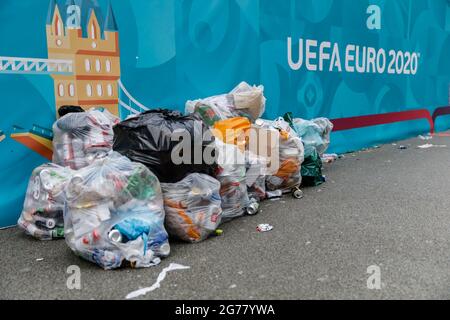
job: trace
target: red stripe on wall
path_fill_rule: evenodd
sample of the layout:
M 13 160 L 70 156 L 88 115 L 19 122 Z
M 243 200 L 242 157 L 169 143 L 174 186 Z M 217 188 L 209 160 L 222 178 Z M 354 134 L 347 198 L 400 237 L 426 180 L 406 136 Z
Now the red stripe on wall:
M 422 119 L 428 120 L 430 127 L 430 132 L 434 134 L 434 122 L 429 111 L 425 109 L 419 110 L 414 110 L 381 114 L 370 115 L 336 119 L 331 120 L 334 126 L 333 131 L 340 131 L 359 128 L 392 123 L 399 122 Z
M 435 110 L 432 117 L 433 118 L 433 122 L 435 122 L 436 118 L 440 116 L 449 115 L 450 115 L 450 106 L 445 106 L 447 107 L 440 107 Z

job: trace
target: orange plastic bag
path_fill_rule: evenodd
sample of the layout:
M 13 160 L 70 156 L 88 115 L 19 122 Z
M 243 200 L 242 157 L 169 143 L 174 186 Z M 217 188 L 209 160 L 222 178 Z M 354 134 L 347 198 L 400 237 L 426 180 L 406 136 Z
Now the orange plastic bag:
M 300 170 L 300 164 L 298 160 L 294 158 L 290 158 L 282 162 L 278 171 L 275 175 L 276 176 L 283 179 L 287 179 L 286 180 Z
M 248 118 L 242 117 L 236 117 L 229 119 L 218 121 L 214 124 L 213 131 L 214 136 L 219 139 L 228 144 L 233 144 L 239 147 L 244 152 L 247 142 L 247 134 L 251 127 L 251 123 Z

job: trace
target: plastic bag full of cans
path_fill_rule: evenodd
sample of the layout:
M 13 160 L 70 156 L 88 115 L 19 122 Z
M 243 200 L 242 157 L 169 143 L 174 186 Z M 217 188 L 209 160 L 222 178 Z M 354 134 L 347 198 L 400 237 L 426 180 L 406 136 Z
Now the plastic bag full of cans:
M 272 191 L 278 190 L 287 191 L 298 191 L 302 181 L 301 170 L 301 165 L 304 160 L 304 147 L 302 141 L 288 123 L 283 118 L 279 118 L 274 121 L 259 119 L 255 122 L 255 125 L 262 128 L 272 128 L 277 130 L 280 132 L 279 139 L 279 166 L 278 171 L 274 174 L 266 177 L 266 184 L 267 190 Z
M 223 211 L 222 216 L 222 221 L 227 221 L 244 215 L 251 202 L 248 195 L 246 180 L 246 168 L 245 155 L 236 145 L 223 143 L 220 139 L 216 139 L 215 141 L 218 167 L 218 171 L 216 174 L 216 179 L 221 183 L 220 194 L 222 201 L 222 207 Z
M 77 170 L 86 166 L 93 162 L 95 158 L 103 156 L 112 150 L 114 134 L 112 128 L 120 120 L 106 110 L 92 109 L 86 112 L 74 113 L 70 113 L 57 120 L 53 126 L 54 139 L 53 140 L 53 163 Z
M 50 240 L 64 237 L 64 223 L 63 219 L 64 199 L 64 189 L 71 179 L 73 171 L 68 168 L 61 167 L 54 164 L 46 164 L 39 167 L 34 170 L 28 184 L 23 210 L 18 221 L 18 226 L 24 230 L 28 234 L 40 240 Z
M 220 191 L 220 183 L 214 178 L 204 174 L 194 173 L 177 183 L 166 183 L 161 184 L 164 198 L 165 212 L 165 224 L 169 234 L 184 241 L 191 242 L 198 242 L 204 240 L 214 233 L 221 222 L 222 215 Z
M 242 82 L 229 93 L 192 101 L 187 101 L 185 110 L 187 114 L 197 113 L 210 128 L 218 121 L 236 117 L 246 117 L 252 122 L 261 117 L 265 110 L 266 99 L 264 96 L 264 86 L 250 86 L 247 82 Z
M 305 150 L 305 157 L 313 156 L 315 148 L 317 152 L 321 157 L 327 149 L 330 143 L 330 135 L 333 128 L 333 124 L 329 119 L 325 118 L 319 118 L 311 120 L 306 120 L 299 118 L 294 118 L 292 121 L 293 128 L 297 134 L 302 140 Z
M 247 186 L 248 194 L 250 198 L 260 202 L 266 199 L 266 177 L 268 174 L 268 169 L 269 160 L 265 157 L 257 155 L 251 151 L 247 150 L 245 153 L 246 165 L 246 182 Z
M 75 172 L 66 188 L 66 204 L 64 212 L 65 230 L 66 241 L 71 249 L 81 257 L 97 264 L 105 269 L 112 269 L 124 266 L 130 266 L 136 268 L 147 267 L 160 263 L 160 257 L 167 257 L 170 252 L 167 233 L 164 226 L 164 217 L 163 200 L 159 181 L 144 165 L 133 162 L 117 153 L 113 152 L 108 156 L 101 159 L 97 159 L 90 165 Z

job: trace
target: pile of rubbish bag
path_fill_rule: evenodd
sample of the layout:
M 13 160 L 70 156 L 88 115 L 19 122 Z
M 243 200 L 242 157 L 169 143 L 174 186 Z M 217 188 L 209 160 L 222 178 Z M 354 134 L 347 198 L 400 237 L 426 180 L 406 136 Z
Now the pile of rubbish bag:
M 112 150 L 114 137 L 113 126 L 119 122 L 119 119 L 114 116 L 106 110 L 91 109 L 85 112 L 80 112 L 67 108 L 59 110 L 64 114 L 67 110 L 72 111 L 66 114 L 55 122 L 53 126 L 54 139 L 53 140 L 53 163 L 76 170 L 84 167 L 90 164 L 97 158 L 105 155 Z
M 160 184 L 157 178 L 142 164 L 133 162 L 117 153 L 112 153 L 108 156 L 96 160 L 90 165 L 74 173 L 65 190 L 66 196 L 66 207 L 64 215 L 66 241 L 70 248 L 78 255 L 106 269 L 112 269 L 120 267 L 125 261 L 135 268 L 146 267 L 160 263 L 160 257 L 167 257 L 170 252 L 167 233 L 164 226 L 164 216 L 163 199 Z
M 22 213 L 18 221 L 19 226 L 28 234 L 40 240 L 63 238 L 75 254 L 106 269 L 113 269 L 125 266 L 136 268 L 149 267 L 157 264 L 170 254 L 169 237 L 196 244 L 222 232 L 219 228 L 223 223 L 242 216 L 258 214 L 260 202 L 290 192 L 297 199 L 304 197 L 300 186 L 322 184 L 325 180 L 322 171 L 322 158 L 330 143 L 330 134 L 334 126 L 328 119 L 320 118 L 309 121 L 293 117 L 290 113 L 273 120 L 262 119 L 266 104 L 263 87 L 242 82 L 229 93 L 187 102 L 185 115 L 173 110 L 157 109 L 134 115 L 121 122 L 103 108 L 86 110 L 76 106 L 66 106 L 59 110 L 60 118 L 54 123 L 53 162 L 36 168 L 31 175 Z

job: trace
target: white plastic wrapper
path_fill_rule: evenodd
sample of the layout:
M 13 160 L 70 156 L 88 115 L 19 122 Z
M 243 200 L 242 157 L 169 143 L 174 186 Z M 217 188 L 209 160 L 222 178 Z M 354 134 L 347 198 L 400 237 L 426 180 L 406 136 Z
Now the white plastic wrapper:
M 18 226 L 24 230 L 28 234 L 40 240 L 50 240 L 64 237 L 64 223 L 63 219 L 64 199 L 64 190 L 71 178 L 72 174 L 72 170 L 53 164 L 45 164 L 35 169 L 29 181 L 27 192 L 22 213 L 18 221 Z
M 250 204 L 250 200 L 248 196 L 246 180 L 246 171 L 245 156 L 238 147 L 232 144 L 226 144 L 216 138 L 215 142 L 216 146 L 218 170 L 216 177 L 221 185 L 220 190 L 220 194 L 222 201 L 222 207 L 223 211 L 222 216 L 222 221 L 227 221 L 244 215 L 246 207 Z
M 246 117 L 253 122 L 260 117 L 265 111 L 266 98 L 264 96 L 264 86 L 250 86 L 247 82 L 242 82 L 229 93 L 192 101 L 188 101 L 186 104 L 186 113 L 190 114 L 195 113 L 199 114 L 205 123 L 209 126 L 213 126 L 215 122 L 235 117 Z
M 76 170 L 85 167 L 90 164 L 97 158 L 103 156 L 112 150 L 114 134 L 112 128 L 120 120 L 106 110 L 91 109 L 90 111 L 79 113 L 70 113 L 59 119 L 54 123 L 53 128 L 54 139 L 53 140 L 53 163 L 63 166 L 72 168 Z
M 66 204 L 64 212 L 66 242 L 73 251 L 80 256 L 106 269 L 113 269 L 125 265 L 137 268 L 147 267 L 160 263 L 160 257 L 167 257 L 170 252 L 167 233 L 164 226 L 164 214 L 162 193 L 158 179 L 144 165 L 132 162 L 127 158 L 113 151 L 108 157 L 95 160 L 90 166 L 81 169 L 74 174 L 66 188 Z
M 173 183 L 161 184 L 163 193 L 166 217 L 165 224 L 169 235 L 188 242 L 198 242 L 206 239 L 217 229 L 221 221 L 222 215 L 220 192 L 220 183 L 212 177 L 204 174 L 194 173 L 177 183 Z
M 294 128 L 299 137 L 301 137 L 303 143 L 305 148 L 305 156 L 310 156 L 313 152 L 312 148 L 315 148 L 320 156 L 324 154 L 328 147 L 330 143 L 330 135 L 333 128 L 333 125 L 329 119 L 325 118 L 320 118 L 314 119 L 310 121 L 299 118 L 295 118 L 293 121 Z
M 271 127 L 280 131 L 279 152 L 279 170 L 274 174 L 266 177 L 266 186 L 268 191 L 273 191 L 277 190 L 288 191 L 294 188 L 299 187 L 302 181 L 301 170 L 301 165 L 304 160 L 304 147 L 302 141 L 290 127 L 288 123 L 281 118 L 272 121 L 257 119 L 256 124 L 261 127 Z

